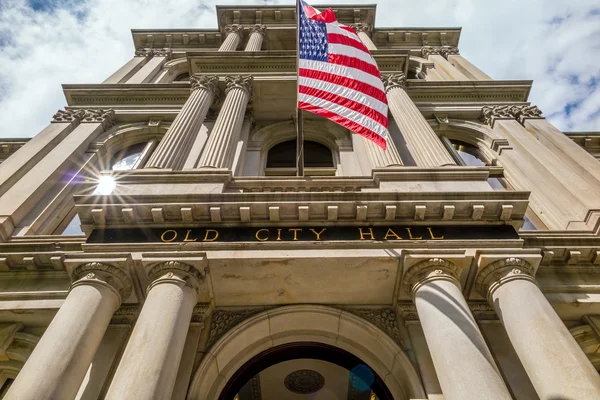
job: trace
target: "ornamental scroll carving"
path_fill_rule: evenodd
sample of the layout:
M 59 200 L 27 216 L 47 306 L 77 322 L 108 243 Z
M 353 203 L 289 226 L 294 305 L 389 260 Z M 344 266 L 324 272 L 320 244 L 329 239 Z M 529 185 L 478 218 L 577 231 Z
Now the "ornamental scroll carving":
M 235 33 L 239 35 L 241 35 L 243 31 L 243 27 L 242 25 L 234 24 L 232 25 L 227 25 L 224 29 L 224 31 L 227 37 L 230 33 Z
M 213 345 L 227 332 L 236 325 L 252 316 L 264 311 L 264 309 L 252 309 L 250 310 L 244 310 L 231 312 L 218 310 L 213 312 L 212 317 L 209 336 L 206 347 L 209 348 Z
M 115 123 L 115 111 L 111 109 L 89 109 L 85 111 L 85 115 L 81 123 L 101 123 L 104 129 L 110 129 Z
M 200 270 L 191 265 L 177 261 L 169 261 L 151 265 L 148 269 L 148 276 L 153 282 L 151 286 L 161 280 L 176 280 L 183 282 L 196 290 L 198 290 L 205 277 L 205 273 L 204 270 Z
M 484 106 L 482 109 L 482 113 L 480 120 L 492 128 L 497 120 L 516 120 L 523 125 L 526 119 L 543 119 L 542 112 L 537 106 L 522 105 L 518 106 Z
M 447 59 L 451 55 L 459 55 L 459 49 L 455 46 L 443 46 L 439 47 L 429 46 L 425 46 L 421 48 L 421 54 L 423 58 L 427 59 L 431 55 L 440 55 Z
M 85 110 L 74 110 L 70 109 L 68 110 L 58 110 L 56 114 L 53 116 L 52 123 L 74 123 L 78 124 L 84 118 L 85 114 Z
M 500 286 L 510 281 L 522 279 L 531 281 L 535 283 L 534 277 L 535 271 L 534 267 L 528 262 L 519 258 L 512 257 L 504 259 L 501 259 L 491 263 L 484 267 L 479 273 L 475 282 L 475 286 L 478 292 L 483 296 L 487 298 Z
M 256 24 L 257 25 L 252 25 L 248 27 L 248 32 L 249 30 L 250 34 L 255 33 L 257 33 L 263 36 L 263 38 L 266 34 L 266 29 L 267 29 L 266 25 Z
M 390 308 L 366 309 L 344 308 L 348 311 L 370 322 L 382 330 L 399 345 L 403 348 L 403 343 L 398 325 L 395 311 Z
M 406 88 L 406 75 L 401 72 L 397 73 L 391 74 L 386 74 L 382 75 L 382 79 L 385 89 L 386 93 L 395 88 L 399 88 L 405 90 Z
M 167 48 L 163 49 L 140 49 L 135 51 L 135 56 L 140 57 L 166 57 L 169 59 L 173 58 L 172 57 L 172 50 Z
M 112 265 L 98 262 L 91 262 L 79 266 L 74 269 L 72 275 L 74 281 L 73 285 L 82 284 L 86 282 L 90 283 L 95 282 L 107 284 L 109 285 L 118 292 L 122 300 L 127 298 L 132 293 L 133 287 L 131 280 L 124 271 Z
M 453 46 L 444 46 L 440 48 L 440 53 L 444 58 L 449 59 L 447 58 L 451 55 L 460 55 L 459 50 L 457 47 Z
M 452 280 L 458 282 L 459 274 L 459 268 L 453 263 L 447 260 L 440 258 L 430 258 L 432 259 L 422 261 L 408 268 L 404 276 L 403 281 L 404 287 L 407 292 L 411 294 L 421 285 L 431 280 L 440 279 Z
M 199 89 L 203 89 L 208 91 L 212 93 L 214 98 L 217 99 L 219 96 L 219 91 L 218 87 L 219 79 L 216 75 L 194 75 L 190 78 L 191 90 L 192 92 Z
M 372 28 L 370 24 L 362 23 L 356 23 L 351 25 L 351 27 L 358 33 L 362 32 L 363 33 L 370 34 L 371 32 L 371 28 Z
M 233 89 L 237 88 L 241 89 L 245 91 L 250 95 L 252 94 L 253 77 L 248 75 L 242 76 L 226 76 L 225 79 L 226 87 L 225 94 L 229 93 Z

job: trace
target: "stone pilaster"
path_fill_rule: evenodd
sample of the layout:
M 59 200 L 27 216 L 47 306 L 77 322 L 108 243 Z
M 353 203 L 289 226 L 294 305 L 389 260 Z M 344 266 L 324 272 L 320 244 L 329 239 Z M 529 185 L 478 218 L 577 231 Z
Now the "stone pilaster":
M 94 262 L 77 267 L 73 273 L 74 282 L 67 297 L 15 380 L 5 398 L 15 400 L 74 399 L 114 313 L 120 305 L 122 300 L 128 296 L 132 289 L 131 281 L 123 271 L 111 265 Z
M 263 42 L 266 35 L 266 26 L 258 24 L 249 27 L 248 29 L 250 33 L 249 39 L 247 44 L 244 51 L 251 52 L 260 51 L 262 48 Z
M 373 42 L 371 38 L 372 26 L 368 24 L 362 23 L 357 23 L 350 26 L 357 32 L 357 33 L 362 42 L 366 46 L 369 51 L 378 50 L 376 46 Z
M 136 51 L 136 56 L 143 56 L 149 58 L 149 59 L 132 77 L 128 79 L 126 83 L 131 84 L 151 83 L 153 77 L 159 72 L 165 63 L 171 59 L 172 54 L 170 49 L 144 49 Z
M 412 295 L 444 396 L 448 400 L 511 399 L 509 392 L 463 295 L 460 288 L 459 277 L 460 269 L 450 261 L 438 258 L 433 258 L 419 262 L 407 268 L 404 278 L 404 286 Z
M 205 119 L 210 107 L 215 99 L 218 95 L 218 77 L 214 76 L 193 76 L 190 78 L 191 88 L 191 94 L 149 160 L 145 168 L 149 168 L 172 169 L 177 170 L 182 168 L 191 147 Z
M 249 101 L 251 97 L 253 77 L 249 76 L 229 76 L 225 78 L 226 84 L 226 96 L 222 107 L 220 111 L 207 143 L 201 155 L 198 167 L 225 168 L 231 168 L 232 166 L 236 146 L 239 139 L 244 118 Z
M 469 78 L 473 80 L 491 80 L 491 78 L 486 74 L 463 57 L 461 56 L 458 48 L 454 46 L 443 46 L 440 50 L 440 54 L 453 65 L 461 72 Z
M 167 400 L 171 398 L 194 307 L 197 301 L 199 287 L 204 278 L 204 273 L 193 266 L 177 261 L 169 261 L 150 266 L 147 271 L 152 282 L 148 288 L 148 295 L 106 396 L 107 400 L 125 399 L 132 400 Z
M 106 84 L 116 84 L 125 82 L 130 79 L 133 75 L 149 61 L 152 56 L 152 53 L 144 50 L 140 50 L 135 53 L 133 58 L 122 67 L 114 73 L 104 81 L 101 83 Z
M 481 269 L 476 279 L 476 287 L 482 296 L 486 297 L 495 310 L 503 324 L 514 348 L 520 359 L 536 391 L 541 399 L 585 399 L 600 398 L 600 377 L 569 331 L 536 284 L 534 277 L 535 270 L 532 264 L 520 258 L 510 257 L 500 259 L 486 264 L 480 260 Z
M 224 41 L 218 51 L 236 51 L 241 41 L 243 29 L 242 25 L 227 25 L 224 30 L 226 37 Z
M 390 109 L 395 121 L 398 125 L 410 152 L 417 165 L 421 167 L 435 167 L 447 165 L 456 165 L 456 163 L 445 148 L 441 141 L 417 107 L 406 92 L 406 76 L 402 73 L 383 75 L 383 79 Z
M 437 72 L 441 74 L 446 80 L 472 80 L 464 74 L 447 60 L 443 55 L 452 50 L 448 47 L 440 47 L 424 46 L 421 50 L 421 54 L 423 58 L 431 60 L 435 64 Z

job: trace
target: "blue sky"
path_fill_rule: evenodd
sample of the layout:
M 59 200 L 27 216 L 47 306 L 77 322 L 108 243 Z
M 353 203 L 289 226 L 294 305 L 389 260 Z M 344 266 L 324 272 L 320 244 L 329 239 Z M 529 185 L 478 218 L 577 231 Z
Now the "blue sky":
M 46 126 L 55 112 L 66 105 L 60 84 L 65 83 L 99 83 L 131 58 L 134 51 L 129 29 L 158 28 L 216 28 L 214 7 L 218 4 L 295 4 L 290 0 L 243 1 L 185 0 L 172 1 L 156 0 L 0 0 L 0 137 L 31 137 Z M 460 53 L 495 79 L 531 79 L 535 81 L 530 100 L 541 109 L 551 122 L 564 131 L 600 131 L 600 4 L 595 0 L 433 0 L 425 2 L 401 0 L 367 0 L 378 5 L 377 26 L 442 26 L 463 28 L 460 46 Z M 327 4 L 357 4 L 360 0 L 327 0 Z

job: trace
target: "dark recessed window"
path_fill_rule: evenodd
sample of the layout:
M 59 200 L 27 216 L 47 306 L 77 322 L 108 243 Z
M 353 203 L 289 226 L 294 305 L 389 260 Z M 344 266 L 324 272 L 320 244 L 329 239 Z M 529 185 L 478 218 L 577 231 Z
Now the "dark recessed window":
M 111 170 L 129 170 L 139 168 L 142 157 L 143 156 L 148 145 L 148 143 L 140 143 L 135 145 L 128 147 L 118 152 L 113 158 L 111 164 Z
M 416 71 L 412 70 L 409 70 L 407 75 L 407 79 L 420 79 Z
M 489 163 L 486 162 L 481 155 L 479 150 L 476 146 L 459 141 L 455 140 L 451 140 L 452 147 L 453 147 L 464 162 L 465 165 L 470 166 L 489 166 Z
M 268 154 L 266 168 L 296 168 L 296 140 L 279 143 L 271 148 Z M 316 142 L 310 141 L 304 141 L 304 166 L 307 168 L 333 168 L 334 166 L 331 150 L 326 146 Z
M 186 72 L 178 75 L 174 80 L 175 81 L 189 81 L 190 79 L 190 74 Z

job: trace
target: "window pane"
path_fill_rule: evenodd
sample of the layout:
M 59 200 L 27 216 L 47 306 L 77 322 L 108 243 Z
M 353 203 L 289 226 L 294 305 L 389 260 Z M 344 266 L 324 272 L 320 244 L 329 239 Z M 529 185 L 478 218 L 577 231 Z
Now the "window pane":
M 116 154 L 113 158 L 111 170 L 129 170 L 133 169 L 138 161 L 142 156 L 146 147 L 147 143 L 140 143 L 129 147 L 123 150 Z
M 81 235 L 85 233 L 81 230 L 81 222 L 79 217 L 77 213 L 75 215 L 64 230 L 61 235 Z
M 524 222 L 525 220 L 523 227 L 519 230 L 532 230 L 536 231 L 538 230 L 529 218 L 525 215 L 524 218 Z
M 296 168 L 296 140 L 281 143 L 271 148 L 268 154 L 267 163 L 267 168 Z M 308 141 L 304 141 L 304 167 L 317 168 L 322 167 L 329 168 L 334 167 L 331 151 L 328 147 L 316 142 Z
M 475 167 L 482 166 L 486 166 L 490 165 L 479 155 L 479 149 L 475 146 L 462 142 L 454 140 L 450 141 L 456 151 L 460 156 L 466 165 Z

